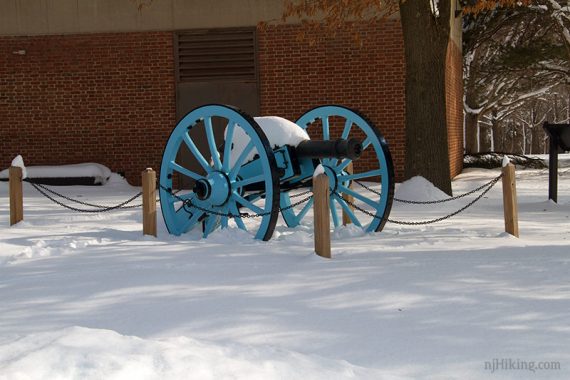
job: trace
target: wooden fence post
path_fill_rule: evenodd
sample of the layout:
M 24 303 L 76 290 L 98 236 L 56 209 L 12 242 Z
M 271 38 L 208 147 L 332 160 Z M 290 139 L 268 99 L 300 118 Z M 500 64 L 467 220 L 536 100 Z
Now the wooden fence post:
M 320 174 L 313 179 L 314 214 L 314 231 L 315 251 L 317 255 L 326 258 L 331 258 L 330 229 L 329 191 L 329 181 L 326 174 Z
M 518 210 L 516 190 L 515 167 L 511 162 L 502 168 L 503 178 L 502 176 L 503 198 L 505 226 L 505 231 L 510 234 L 516 237 L 519 237 L 518 219 Z
M 351 223 L 353 223 L 352 222 L 349 216 L 343 208 L 342 217 L 342 221 L 343 225 L 347 225 Z M 348 202 L 346 202 L 349 208 L 353 209 L 353 205 L 352 207 L 349 202 L 354 202 L 354 200 L 352 196 L 347 194 L 342 194 L 343 199 L 347 201 Z M 354 163 L 350 162 L 345 169 L 347 173 L 352 174 L 353 174 L 353 164 Z
M 11 166 L 9 169 L 9 186 L 10 208 L 10 224 L 11 226 L 18 223 L 23 220 L 23 199 L 22 178 L 23 180 L 22 168 L 18 167 Z
M 148 168 L 142 172 L 142 187 L 143 195 L 142 193 L 143 225 L 143 235 L 148 235 L 157 236 L 156 207 L 156 172 L 150 168 Z

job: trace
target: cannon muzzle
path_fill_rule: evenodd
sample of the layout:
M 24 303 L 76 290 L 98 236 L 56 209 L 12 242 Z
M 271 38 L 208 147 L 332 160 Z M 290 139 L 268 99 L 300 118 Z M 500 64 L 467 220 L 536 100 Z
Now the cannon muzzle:
M 302 158 L 338 158 L 336 159 L 348 158 L 352 160 L 358 159 L 362 152 L 362 144 L 358 139 L 350 138 L 352 139 L 322 140 L 307 140 L 299 143 L 295 150 L 297 157 Z

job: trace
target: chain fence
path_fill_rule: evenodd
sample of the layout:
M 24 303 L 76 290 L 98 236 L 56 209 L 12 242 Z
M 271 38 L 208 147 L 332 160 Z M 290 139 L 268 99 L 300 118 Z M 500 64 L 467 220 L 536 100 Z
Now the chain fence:
M 466 205 L 463 207 L 447 215 L 442 217 L 424 221 L 403 221 L 388 219 L 388 222 L 395 224 L 404 225 L 426 225 L 436 223 L 448 219 L 461 213 L 466 210 L 472 206 L 485 196 L 496 184 L 502 177 L 503 175 L 501 174 L 484 185 L 477 188 L 465 194 L 447 199 L 443 200 L 444 201 L 456 200 L 475 193 L 480 190 L 484 189 L 480 195 L 479 195 Z M 425 202 L 422 204 L 444 203 L 441 201 L 433 201 L 431 202 Z M 418 203 L 412 203 L 412 201 L 405 202 L 406 203 L 416 204 Z M 398 200 L 401 202 L 403 200 Z
M 120 209 L 134 209 L 142 206 L 143 204 L 127 205 L 143 195 L 141 191 L 127 200 L 116 205 L 110 206 L 101 205 L 87 202 L 75 199 L 55 191 L 39 183 L 34 182 L 30 179 L 24 179 L 23 181 L 31 184 L 38 192 L 51 201 L 67 209 L 78 212 L 87 213 L 102 213 Z M 95 209 L 84 209 L 68 205 L 56 198 L 57 197 L 78 204 L 89 207 L 93 207 Z
M 502 174 L 481 186 L 467 193 L 455 197 L 451 197 L 443 200 L 431 201 L 420 201 L 400 200 L 394 197 L 394 200 L 404 203 L 413 204 L 429 204 L 442 203 L 462 198 L 475 193 L 480 190 L 485 189 L 484 191 L 473 200 L 463 207 L 445 216 L 425 221 L 402 221 L 390 219 L 387 219 L 388 222 L 400 225 L 424 225 L 436 223 L 450 218 L 468 209 L 487 194 L 502 177 Z M 383 219 L 383 216 L 379 216 L 357 205 L 350 200 L 344 199 L 345 202 L 359 211 L 367 215 L 376 219 Z M 380 195 L 380 193 L 360 183 L 359 184 L 375 194 Z M 342 197 L 343 196 L 335 191 L 336 196 Z
M 134 209 L 142 206 L 142 204 L 130 205 L 133 201 L 142 196 L 142 191 L 136 194 L 127 200 L 116 205 L 109 206 L 97 204 L 75 199 L 55 191 L 42 184 L 34 182 L 28 178 L 23 181 L 30 183 L 38 192 L 51 201 L 67 209 L 78 212 L 87 213 L 101 213 L 119 209 Z M 445 216 L 429 220 L 421 221 L 406 221 L 387 219 L 388 222 L 400 225 L 414 225 L 412 226 L 432 224 L 443 221 L 457 215 L 471 207 L 486 195 L 502 177 L 502 173 L 488 182 L 466 193 L 453 197 L 432 201 L 422 201 L 398 199 L 394 197 L 394 201 L 406 204 L 417 205 L 424 205 L 439 204 L 464 198 L 477 192 L 482 191 L 478 196 L 461 208 Z M 199 206 L 190 199 L 184 198 L 176 194 L 181 190 L 174 192 L 170 189 L 157 182 L 158 187 L 167 192 L 183 204 L 184 209 L 194 208 L 210 215 L 232 218 L 254 218 L 267 216 L 274 212 L 273 210 L 257 213 L 239 212 L 237 215 L 231 212 L 225 213 Z M 279 207 L 277 212 L 285 211 L 305 203 L 313 198 L 312 190 L 308 190 L 288 197 L 293 198 L 303 197 L 303 198 L 285 207 Z M 384 215 L 378 215 L 361 207 L 337 192 L 333 191 L 335 195 L 342 198 L 348 205 L 361 212 L 375 219 L 383 219 Z M 363 188 L 376 195 L 380 196 L 383 194 L 359 181 L 354 180 L 354 182 Z M 73 203 L 92 208 L 93 209 L 85 209 L 76 207 L 66 204 L 57 198 L 66 200 Z M 262 196 L 264 193 L 256 193 L 253 197 L 257 195 Z

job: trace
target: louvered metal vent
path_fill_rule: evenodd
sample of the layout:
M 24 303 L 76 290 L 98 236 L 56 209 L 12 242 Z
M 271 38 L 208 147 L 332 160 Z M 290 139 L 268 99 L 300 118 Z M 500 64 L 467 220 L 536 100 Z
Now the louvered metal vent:
M 256 51 L 255 28 L 219 29 L 186 31 L 177 33 L 178 71 L 178 82 L 198 82 L 222 80 L 237 80 L 249 82 L 256 82 Z

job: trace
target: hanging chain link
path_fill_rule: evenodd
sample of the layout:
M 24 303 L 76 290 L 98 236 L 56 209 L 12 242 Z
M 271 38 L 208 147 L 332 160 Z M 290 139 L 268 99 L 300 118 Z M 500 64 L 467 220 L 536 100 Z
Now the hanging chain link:
M 401 225 L 424 225 L 436 223 L 450 218 L 464 211 L 470 207 L 478 201 L 491 190 L 498 181 L 502 178 L 502 174 L 475 190 L 480 190 L 486 187 L 486 189 L 478 196 L 473 200 L 463 207 L 445 216 L 438 218 L 430 220 L 424 221 L 409 221 L 411 222 L 387 219 L 388 222 Z M 376 219 L 382 219 L 382 216 L 378 216 L 371 212 L 360 207 L 349 200 L 344 199 L 345 202 L 356 209 Z M 341 197 L 343 196 L 335 192 L 337 196 Z M 464 197 L 465 195 L 459 196 L 455 199 Z M 476 191 L 472 191 L 466 194 L 471 194 Z M 378 194 L 377 192 L 373 191 L 373 192 Z
M 470 195 L 474 194 L 490 185 L 492 183 L 496 182 L 500 177 L 501 179 L 502 173 L 501 175 L 478 187 L 466 193 L 457 196 L 444 199 L 440 200 L 430 201 L 423 201 L 405 200 L 394 197 L 393 200 L 400 203 L 409 204 L 437 204 L 444 203 L 452 201 L 466 197 Z M 359 181 L 354 180 L 355 183 L 369 191 L 377 195 L 381 196 L 381 193 L 371 188 Z
M 129 209 L 139 207 L 142 205 L 134 205 L 126 206 L 141 196 L 143 192 L 140 192 L 127 200 L 117 205 L 111 206 L 104 206 L 90 203 L 74 199 L 50 189 L 43 185 L 34 182 L 29 179 L 23 180 L 31 184 L 38 192 L 51 201 L 67 209 L 78 212 L 87 213 L 101 213 L 119 209 Z M 90 207 L 97 208 L 94 210 L 88 210 L 70 206 L 53 197 L 50 193 L 54 195 L 75 203 Z

